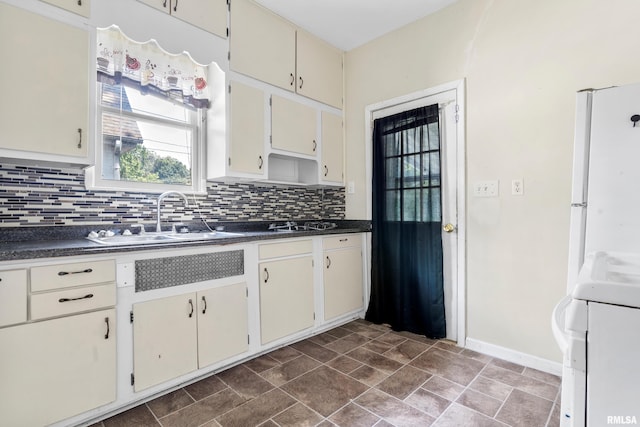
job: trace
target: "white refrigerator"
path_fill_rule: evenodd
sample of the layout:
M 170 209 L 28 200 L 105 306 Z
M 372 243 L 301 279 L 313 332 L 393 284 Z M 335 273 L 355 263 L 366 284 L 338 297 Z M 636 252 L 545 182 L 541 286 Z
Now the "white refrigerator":
M 597 251 L 640 252 L 640 84 L 579 92 L 577 96 L 576 121 L 574 152 L 569 259 L 568 292 L 572 291 L 586 253 Z
M 586 91 L 578 92 L 577 98 L 567 295 L 556 307 L 553 316 L 553 332 L 564 354 L 561 417 L 561 426 L 596 426 L 640 423 L 640 84 Z

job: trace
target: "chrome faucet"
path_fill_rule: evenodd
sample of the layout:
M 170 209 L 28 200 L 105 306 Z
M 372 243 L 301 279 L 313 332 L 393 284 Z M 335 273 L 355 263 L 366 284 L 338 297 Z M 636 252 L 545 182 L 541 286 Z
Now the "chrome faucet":
M 157 202 L 157 219 L 156 232 L 161 233 L 161 203 L 164 198 L 170 195 L 176 195 L 182 197 L 185 203 L 185 206 L 188 206 L 188 200 L 185 194 L 177 191 L 168 191 L 163 193 L 158 197 Z

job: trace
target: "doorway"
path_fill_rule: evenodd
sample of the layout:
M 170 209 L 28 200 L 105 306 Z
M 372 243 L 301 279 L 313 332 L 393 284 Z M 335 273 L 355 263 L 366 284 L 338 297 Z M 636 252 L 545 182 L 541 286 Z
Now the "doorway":
M 462 114 L 464 110 L 464 81 L 461 80 L 372 105 L 366 107 L 367 173 L 369 218 L 373 218 L 374 205 L 373 186 L 373 146 L 375 121 L 414 110 L 431 106 L 437 117 L 439 140 L 440 161 L 438 173 L 439 208 L 441 217 L 438 222 L 438 231 L 434 238 L 441 239 L 441 256 L 446 338 L 464 345 L 464 339 L 466 335 L 464 289 L 465 278 L 464 239 L 465 234 L 464 203 L 464 122 Z M 433 183 L 429 180 L 427 187 Z M 376 231 L 374 227 L 374 241 Z M 375 259 L 371 262 L 380 261 Z

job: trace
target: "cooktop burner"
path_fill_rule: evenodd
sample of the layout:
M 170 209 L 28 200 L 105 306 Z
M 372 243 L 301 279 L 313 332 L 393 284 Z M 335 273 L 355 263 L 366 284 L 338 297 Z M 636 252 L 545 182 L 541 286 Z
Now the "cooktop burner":
M 316 222 L 305 222 L 302 226 L 293 221 L 286 221 L 288 222 L 274 223 L 270 224 L 268 228 L 270 230 L 278 232 L 305 231 L 329 230 L 337 227 L 336 223 L 320 221 Z

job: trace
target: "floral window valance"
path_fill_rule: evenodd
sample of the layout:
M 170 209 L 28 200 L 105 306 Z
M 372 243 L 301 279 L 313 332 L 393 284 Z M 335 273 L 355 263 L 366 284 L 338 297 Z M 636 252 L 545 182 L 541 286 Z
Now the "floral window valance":
M 143 93 L 150 93 L 171 99 L 178 100 L 186 105 L 197 108 L 208 108 L 210 100 L 209 86 L 207 82 L 208 66 L 196 63 L 187 52 L 176 54 L 169 53 L 160 47 L 156 41 L 152 39 L 146 42 L 138 42 L 128 38 L 117 26 L 113 25 L 107 28 L 97 30 L 97 75 L 98 81 L 110 84 L 123 84 L 136 87 Z

